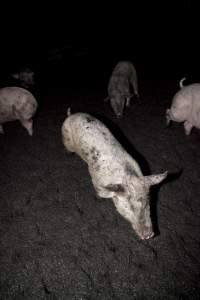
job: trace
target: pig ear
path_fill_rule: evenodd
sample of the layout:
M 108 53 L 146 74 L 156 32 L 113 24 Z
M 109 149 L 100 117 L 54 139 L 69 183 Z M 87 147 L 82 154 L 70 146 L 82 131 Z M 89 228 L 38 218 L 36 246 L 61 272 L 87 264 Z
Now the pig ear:
M 144 179 L 145 184 L 149 186 L 153 185 L 158 184 L 164 180 L 167 176 L 168 172 L 166 170 L 166 172 L 159 174 L 155 175 L 145 176 Z

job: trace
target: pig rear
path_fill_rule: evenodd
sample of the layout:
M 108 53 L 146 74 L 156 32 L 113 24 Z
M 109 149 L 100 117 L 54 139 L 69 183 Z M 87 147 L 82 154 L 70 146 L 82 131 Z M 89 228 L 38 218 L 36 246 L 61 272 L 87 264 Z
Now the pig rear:
M 154 235 L 150 215 L 149 190 L 151 186 L 160 182 L 166 177 L 166 173 L 157 175 L 143 176 L 140 168 L 137 162 L 129 155 L 115 138 L 104 124 L 90 115 L 83 113 L 77 113 L 67 117 L 62 126 L 62 139 L 65 146 L 68 151 L 76 153 L 87 163 L 92 182 L 98 196 L 102 198 L 111 198 L 117 210 L 125 219 L 129 221 L 136 232 L 142 239 L 146 239 L 150 238 Z
M 186 86 L 183 86 L 181 81 L 181 86 L 180 84 L 181 89 L 176 93 L 172 100 L 171 108 L 166 110 L 166 117 L 167 125 L 169 125 L 170 121 L 181 122 L 185 123 L 184 124 L 185 132 L 186 136 L 190 134 L 193 127 L 200 129 L 200 84 L 197 83 Z
M 0 89 L 0 133 L 4 133 L 3 127 L 2 124 L 9 121 L 19 120 L 23 127 L 25 127 L 28 132 L 31 137 L 33 133 L 33 122 L 32 118 L 34 115 L 37 109 L 38 104 L 36 100 L 32 94 L 28 91 L 22 88 L 18 87 L 7 87 Z

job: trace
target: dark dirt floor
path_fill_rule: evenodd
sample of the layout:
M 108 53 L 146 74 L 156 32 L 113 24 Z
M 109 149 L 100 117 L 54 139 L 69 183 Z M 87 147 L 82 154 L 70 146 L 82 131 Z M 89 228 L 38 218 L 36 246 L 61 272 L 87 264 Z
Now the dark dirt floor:
M 194 129 L 189 137 L 185 136 L 183 125 L 175 123 L 167 129 L 165 125 L 165 111 L 170 105 L 172 96 L 178 90 L 178 81 L 141 79 L 140 84 L 141 99 L 132 101 L 131 107 L 126 110 L 124 118 L 120 120 L 115 119 L 109 105 L 103 101 L 106 94 L 107 80 L 103 79 L 95 82 L 71 86 L 66 80 L 66 86 L 50 86 L 44 89 L 38 99 L 40 107 L 34 121 L 34 135 L 30 138 L 26 131 L 17 121 L 4 124 L 5 134 L 0 136 L 0 300 L 21 299 L 107 300 L 158 299 L 200 299 L 200 175 L 200 131 Z M 82 111 L 88 112 L 103 120 L 120 142 L 138 161 L 145 175 L 169 171 L 169 176 L 163 183 L 152 189 L 151 197 L 152 217 L 157 237 L 147 241 L 140 240 L 130 226 L 117 212 L 111 200 L 97 200 L 86 165 L 77 155 L 67 154 L 62 143 L 60 129 L 70 105 L 72 112 Z

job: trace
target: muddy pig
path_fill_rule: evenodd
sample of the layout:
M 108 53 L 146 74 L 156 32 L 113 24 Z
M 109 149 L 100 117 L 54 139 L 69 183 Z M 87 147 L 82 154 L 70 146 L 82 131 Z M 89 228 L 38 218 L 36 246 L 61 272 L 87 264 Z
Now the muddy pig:
M 122 61 L 118 62 L 113 71 L 110 78 L 108 85 L 108 97 L 104 100 L 110 100 L 110 103 L 113 110 L 116 116 L 119 118 L 123 116 L 123 114 L 125 106 L 130 106 L 130 100 L 133 95 L 131 94 L 130 90 L 130 86 L 132 86 L 134 92 L 137 97 L 139 97 L 138 88 L 137 76 L 135 68 L 131 62 L 129 61 Z
M 103 123 L 92 116 L 84 113 L 76 113 L 71 115 L 68 110 L 68 116 L 65 120 L 62 126 L 62 138 L 64 145 L 69 152 L 74 152 L 80 156 L 88 165 L 89 172 L 91 176 L 92 182 L 98 196 L 102 198 L 111 198 L 118 212 L 127 220 L 131 223 L 132 227 L 141 239 L 148 239 L 154 236 L 150 214 L 149 190 L 152 185 L 158 184 L 167 176 L 167 172 L 157 175 L 143 176 L 140 168 L 137 162 L 128 154 Z
M 4 132 L 2 124 L 9 121 L 19 120 L 21 123 L 27 130 L 30 136 L 32 136 L 33 132 L 33 123 L 32 118 L 34 115 L 36 111 L 38 105 L 36 100 L 32 94 L 28 91 L 22 88 L 18 87 L 6 87 L 1 89 L 0 90 L 0 133 L 4 133 Z
M 174 96 L 172 100 L 171 108 L 166 110 L 166 117 L 167 125 L 169 125 L 170 121 L 181 122 L 185 123 L 184 124 L 185 132 L 186 136 L 190 134 L 193 127 L 200 129 L 200 84 L 198 83 L 191 84 L 186 86 L 183 86 L 183 82 L 184 78 L 180 81 L 179 86 L 180 84 L 180 89 Z

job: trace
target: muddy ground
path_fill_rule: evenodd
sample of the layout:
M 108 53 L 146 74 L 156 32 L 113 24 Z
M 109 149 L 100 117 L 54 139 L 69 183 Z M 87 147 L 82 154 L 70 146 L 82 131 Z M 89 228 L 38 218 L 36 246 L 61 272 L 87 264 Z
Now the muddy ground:
M 199 299 L 200 295 L 200 234 L 200 130 L 194 129 L 189 137 L 185 136 L 182 124 L 175 123 L 167 129 L 165 125 L 165 111 L 170 105 L 172 96 L 178 90 L 178 80 L 140 79 L 140 100 L 133 100 L 130 108 L 126 110 L 124 118 L 119 121 L 115 118 L 108 103 L 102 101 L 106 96 L 107 74 L 99 74 L 95 81 L 93 77 L 76 80 L 75 76 L 69 81 L 63 76 L 61 84 L 53 84 L 55 78 L 42 90 L 36 92 L 40 107 L 34 121 L 34 134 L 31 138 L 18 121 L 5 124 L 5 134 L 0 136 L 0 300 L 21 299 L 107 300 L 158 299 Z M 156 237 L 147 241 L 140 240 L 130 226 L 117 212 L 111 200 L 100 200 L 96 197 L 86 165 L 78 156 L 67 154 L 61 140 L 61 126 L 66 116 L 66 110 L 69 105 L 73 112 L 82 111 L 91 113 L 104 122 L 130 154 L 136 158 L 145 175 L 169 171 L 169 176 L 164 182 L 151 190 L 151 208 Z

